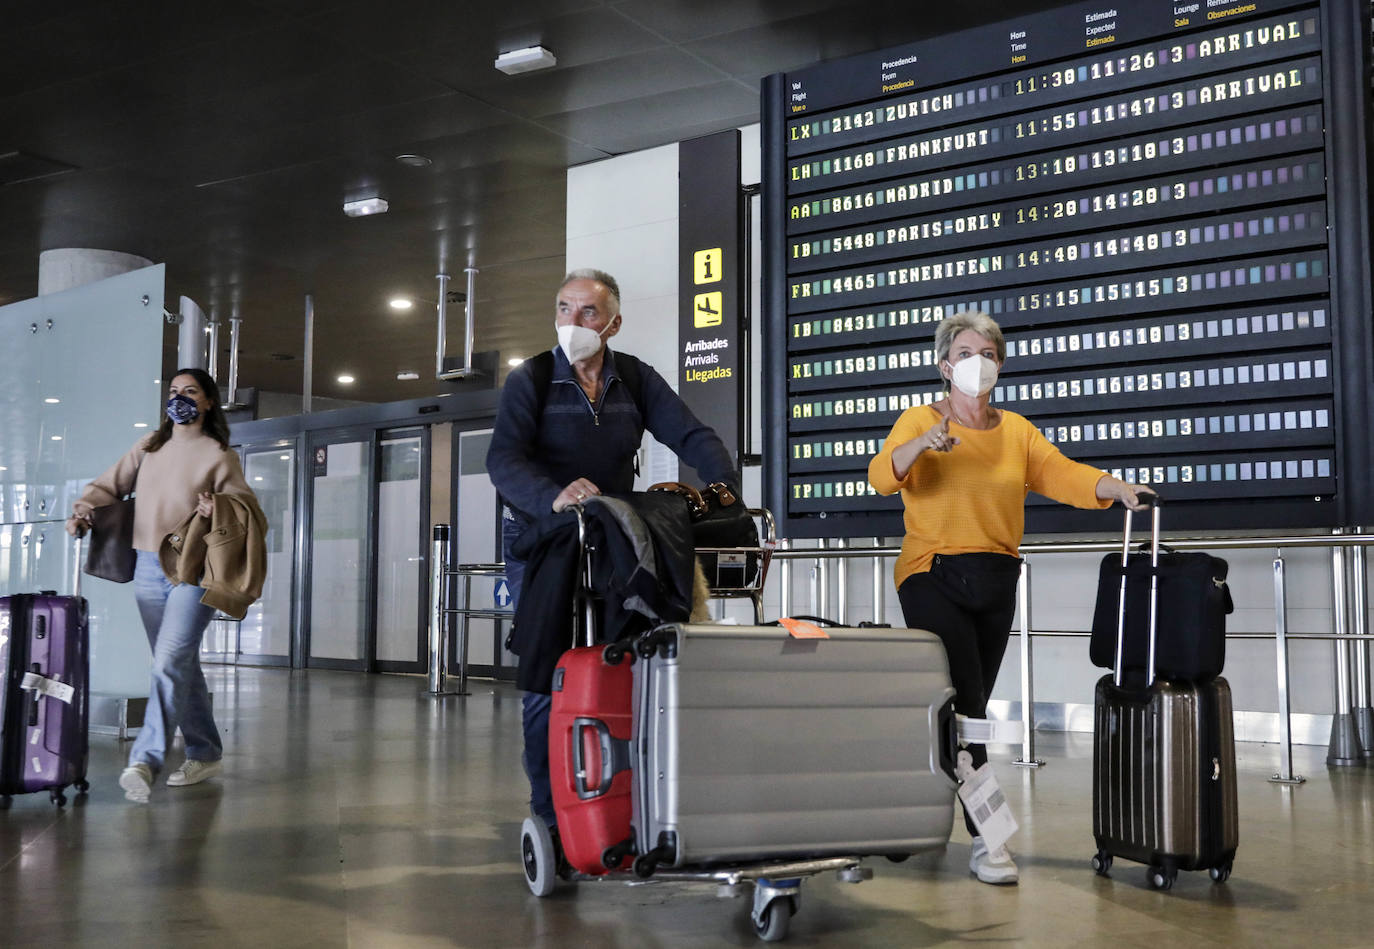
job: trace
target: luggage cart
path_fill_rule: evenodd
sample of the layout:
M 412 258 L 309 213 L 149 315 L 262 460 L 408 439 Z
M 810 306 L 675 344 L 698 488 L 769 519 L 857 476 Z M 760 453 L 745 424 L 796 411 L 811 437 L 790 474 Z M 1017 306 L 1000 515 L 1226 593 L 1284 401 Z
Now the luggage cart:
M 733 547 L 729 548 L 701 547 L 696 549 L 697 558 L 703 569 L 712 599 L 750 599 L 753 605 L 755 625 L 763 624 L 762 594 L 776 541 L 775 522 L 770 510 L 763 508 L 749 508 L 748 513 L 757 520 L 763 528 L 759 547 Z
M 756 935 L 766 943 L 785 939 L 793 916 L 799 908 L 802 879 L 833 871 L 840 882 L 856 884 L 872 878 L 873 870 L 863 865 L 863 857 L 851 856 L 747 862 L 656 870 L 652 861 L 636 860 L 631 870 L 617 870 L 601 875 L 585 874 L 559 865 L 551 833 L 541 819 L 530 817 L 523 822 L 521 836 L 521 861 L 528 886 L 537 898 L 551 895 L 559 879 L 575 883 L 603 882 L 636 885 L 660 882 L 716 883 L 718 897 L 731 898 L 746 896 L 752 886 L 751 919 Z M 763 523 L 764 535 L 759 548 L 699 548 L 697 556 L 712 555 L 719 565 L 721 555 L 729 556 L 728 569 L 741 569 L 737 577 L 723 585 L 708 583 L 713 598 L 749 598 L 753 603 L 756 621 L 762 622 L 762 592 L 775 542 L 774 519 L 767 509 L 749 509 Z M 597 643 L 596 614 L 590 579 L 595 548 L 588 545 L 586 520 L 582 505 L 570 505 L 578 520 L 580 578 L 572 606 L 580 640 L 588 646 Z M 606 648 L 619 649 L 615 643 Z

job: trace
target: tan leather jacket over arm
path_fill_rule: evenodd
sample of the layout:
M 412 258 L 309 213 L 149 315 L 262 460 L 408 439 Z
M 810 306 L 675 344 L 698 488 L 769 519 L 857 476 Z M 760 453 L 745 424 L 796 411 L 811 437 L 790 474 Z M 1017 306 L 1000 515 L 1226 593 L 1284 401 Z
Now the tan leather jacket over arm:
M 201 602 L 237 619 L 242 619 L 250 605 L 260 597 L 266 573 L 266 518 L 254 496 L 246 494 L 214 494 L 212 517 L 206 518 L 194 513 L 164 538 L 160 551 L 160 558 L 164 572 L 172 582 L 199 585 L 206 590 Z

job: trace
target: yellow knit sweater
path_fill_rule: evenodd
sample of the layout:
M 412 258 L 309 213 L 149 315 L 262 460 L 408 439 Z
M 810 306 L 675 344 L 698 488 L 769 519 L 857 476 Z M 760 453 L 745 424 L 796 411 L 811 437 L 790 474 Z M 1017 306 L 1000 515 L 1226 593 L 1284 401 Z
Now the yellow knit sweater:
M 1029 490 L 1079 508 L 1107 508 L 1111 502 L 1096 499 L 1095 487 L 1103 471 L 1068 459 L 1023 416 L 1001 409 L 999 425 L 987 430 L 969 429 L 951 420 L 950 433 L 961 441 L 948 453 L 926 451 L 917 458 L 903 481 L 894 477 L 892 451 L 940 422 L 943 416 L 931 406 L 921 406 L 904 411 L 869 466 L 869 482 L 883 496 L 901 491 L 906 533 L 894 573 L 897 587 L 912 574 L 929 571 L 935 553 L 991 552 L 1017 556 L 1024 531 L 1024 503 Z

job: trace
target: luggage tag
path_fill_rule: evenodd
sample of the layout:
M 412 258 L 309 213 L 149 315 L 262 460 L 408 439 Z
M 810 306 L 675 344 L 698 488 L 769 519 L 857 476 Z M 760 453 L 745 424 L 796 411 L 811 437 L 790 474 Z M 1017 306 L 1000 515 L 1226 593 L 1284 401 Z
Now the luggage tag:
M 966 812 L 970 816 L 989 849 L 994 851 L 1003 846 L 1017 830 L 1018 826 L 989 764 L 984 764 L 975 770 L 972 765 L 972 755 L 966 750 L 960 750 L 957 757 L 956 774 L 963 782 L 959 788 L 958 793 Z
M 956 714 L 957 738 L 961 744 L 1020 744 L 1023 739 L 1024 730 L 1022 721 L 1005 721 L 967 717 L 961 714 Z
M 75 691 L 73 686 L 45 677 L 33 672 L 26 672 L 20 684 L 20 690 L 31 691 L 54 698 L 70 706 L 74 697 Z
M 792 638 L 801 639 L 830 639 L 829 635 L 820 627 L 812 623 L 787 617 L 782 617 L 778 621 L 789 633 Z

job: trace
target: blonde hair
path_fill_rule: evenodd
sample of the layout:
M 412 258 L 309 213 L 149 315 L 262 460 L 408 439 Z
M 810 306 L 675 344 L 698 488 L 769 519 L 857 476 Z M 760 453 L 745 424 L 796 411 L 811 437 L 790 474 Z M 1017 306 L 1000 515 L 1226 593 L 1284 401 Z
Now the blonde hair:
M 962 332 L 971 330 L 992 342 L 995 346 L 998 362 L 1004 362 L 1006 357 L 1006 345 L 1004 336 L 998 324 L 987 314 L 981 311 L 966 310 L 947 317 L 938 325 L 935 335 L 934 343 L 937 366 L 947 360 L 953 340 Z

